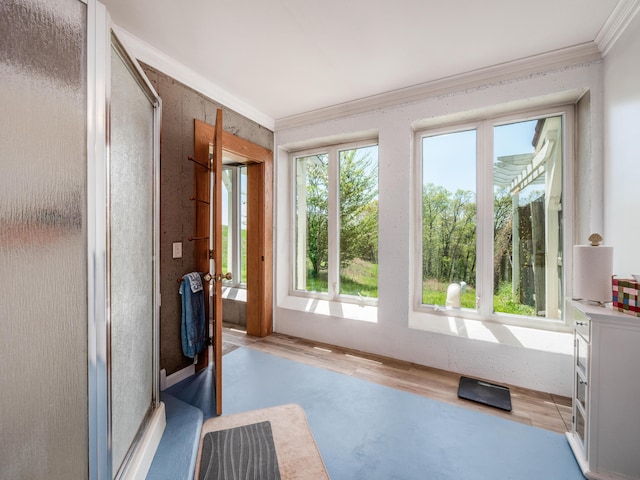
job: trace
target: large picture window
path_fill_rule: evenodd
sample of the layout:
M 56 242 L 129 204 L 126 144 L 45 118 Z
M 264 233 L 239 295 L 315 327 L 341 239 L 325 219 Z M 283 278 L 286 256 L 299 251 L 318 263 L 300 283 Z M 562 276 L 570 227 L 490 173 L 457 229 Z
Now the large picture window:
M 420 132 L 418 138 L 421 175 L 420 234 L 421 269 L 418 295 L 420 304 L 451 315 L 472 318 L 515 319 L 523 323 L 560 322 L 563 292 L 563 219 L 562 212 L 564 156 L 564 139 L 567 134 L 565 111 L 524 119 L 490 119 L 452 129 Z
M 293 291 L 299 294 L 310 294 L 334 300 L 369 303 L 377 299 L 378 265 L 378 145 L 359 144 L 337 146 L 316 151 L 297 154 L 293 159 L 295 183 L 295 233 L 294 250 L 295 266 Z

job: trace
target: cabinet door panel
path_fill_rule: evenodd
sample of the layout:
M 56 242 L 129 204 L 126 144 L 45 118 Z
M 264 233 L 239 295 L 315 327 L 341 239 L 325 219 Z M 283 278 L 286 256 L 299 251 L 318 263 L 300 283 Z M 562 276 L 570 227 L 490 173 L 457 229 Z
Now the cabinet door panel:
M 575 412 L 575 427 L 576 433 L 586 453 L 586 422 L 584 416 L 580 410 L 576 409 Z
M 633 328 L 613 323 L 599 323 L 593 333 L 593 360 L 598 360 L 598 368 L 593 369 L 590 388 L 597 388 L 597 401 L 592 402 L 598 430 L 593 437 L 597 444 L 595 463 L 599 472 L 619 472 L 631 478 L 640 478 L 640 418 L 637 401 L 640 396 L 640 326 Z
M 584 378 L 588 378 L 588 367 L 589 349 L 589 345 L 584 338 L 580 335 L 576 334 L 575 337 L 576 344 L 575 359 L 577 369 L 582 373 Z
M 576 377 L 575 379 L 576 383 L 575 388 L 576 396 L 575 400 L 577 401 L 584 412 L 588 411 L 587 410 L 587 382 L 585 378 L 578 372 L 576 372 Z

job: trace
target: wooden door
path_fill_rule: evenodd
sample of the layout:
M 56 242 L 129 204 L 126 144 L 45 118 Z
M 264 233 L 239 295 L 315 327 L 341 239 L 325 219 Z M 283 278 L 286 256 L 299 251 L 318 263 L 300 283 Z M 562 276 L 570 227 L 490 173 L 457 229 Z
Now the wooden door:
M 212 174 L 213 187 L 210 206 L 212 223 L 212 256 L 213 264 L 211 270 L 213 286 L 213 323 L 214 327 L 213 336 L 213 351 L 215 367 L 215 387 L 216 415 L 221 415 L 222 411 L 222 305 L 222 284 L 223 280 L 222 265 L 222 147 L 222 110 L 218 109 L 216 115 L 216 121 L 213 145 Z
M 208 242 L 203 241 L 203 245 L 209 245 L 208 250 L 204 250 L 196 243 L 193 250 L 197 252 L 196 269 L 211 272 L 209 316 L 213 324 L 213 347 L 215 379 L 216 414 L 220 415 L 222 411 L 222 281 L 224 277 L 222 270 L 222 168 L 223 150 L 247 165 L 248 181 L 247 210 L 247 335 L 268 336 L 272 331 L 272 181 L 273 155 L 272 151 L 222 130 L 222 110 L 218 109 L 216 117 L 216 125 L 210 125 L 195 119 L 195 170 L 211 172 L 207 177 L 207 182 L 201 181 L 200 191 L 210 191 L 209 202 L 196 200 L 196 222 L 207 226 L 199 231 L 198 235 L 207 236 Z
M 208 300 L 205 304 L 212 338 L 215 399 L 216 414 L 220 415 L 222 411 L 222 243 L 221 223 L 222 203 L 221 183 L 222 161 L 221 139 L 222 125 L 222 110 L 218 109 L 216 117 L 216 126 L 213 127 L 195 119 L 194 152 L 194 171 L 195 195 L 192 199 L 195 203 L 195 215 L 194 256 L 195 268 L 199 271 L 208 272 Z M 203 356 L 206 367 L 209 361 L 208 354 Z

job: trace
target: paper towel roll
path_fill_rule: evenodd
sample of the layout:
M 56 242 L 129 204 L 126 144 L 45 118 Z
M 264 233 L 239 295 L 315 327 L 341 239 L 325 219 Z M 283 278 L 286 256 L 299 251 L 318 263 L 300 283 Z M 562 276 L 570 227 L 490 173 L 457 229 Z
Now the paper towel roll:
M 607 246 L 575 245 L 573 250 L 574 276 L 573 280 L 574 284 L 573 297 L 586 300 L 604 302 L 608 302 L 612 301 L 612 286 L 611 279 L 613 272 L 613 247 Z

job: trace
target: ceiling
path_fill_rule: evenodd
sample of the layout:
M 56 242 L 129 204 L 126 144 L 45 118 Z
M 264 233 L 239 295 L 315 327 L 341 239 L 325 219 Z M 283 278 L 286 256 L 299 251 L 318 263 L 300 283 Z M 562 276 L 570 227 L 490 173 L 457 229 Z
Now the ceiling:
M 320 109 L 568 47 L 594 42 L 618 4 L 618 0 L 543 0 L 529 1 L 495 0 L 272 0 L 102 0 L 116 25 L 166 55 L 236 99 L 271 119 L 278 120 Z

